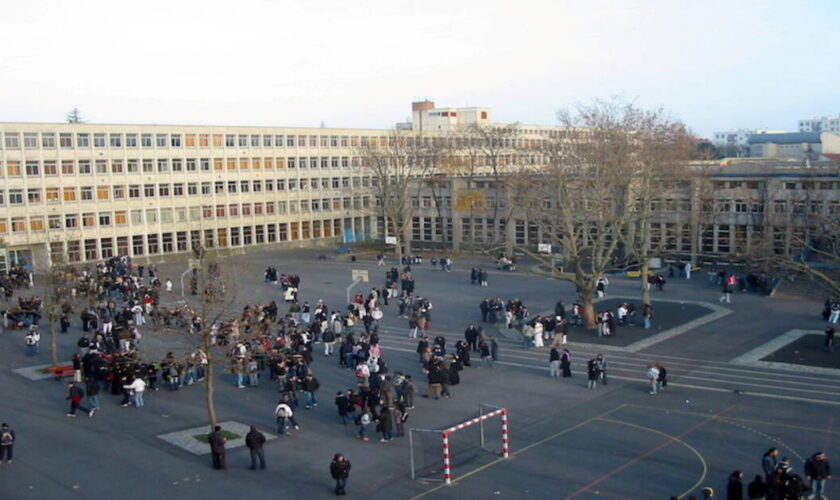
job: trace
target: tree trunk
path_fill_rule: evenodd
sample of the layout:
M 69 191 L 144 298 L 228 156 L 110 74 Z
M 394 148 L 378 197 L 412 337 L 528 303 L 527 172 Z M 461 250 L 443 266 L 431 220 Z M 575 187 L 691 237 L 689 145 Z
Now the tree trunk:
M 54 318 L 50 318 L 50 326 L 51 348 L 51 362 L 53 367 L 58 366 L 58 359 L 57 340 L 56 321 Z
M 650 288 L 648 280 L 648 276 L 650 269 L 650 264 L 649 259 L 643 257 L 640 263 L 640 272 L 641 298 L 643 304 L 650 304 L 651 297 L 650 296 Z
M 210 427 L 213 428 L 217 425 L 217 419 L 214 400 L 214 364 L 209 355 L 209 350 L 207 350 L 208 356 L 208 362 L 205 375 L 206 381 L 206 405 Z
M 595 318 L 595 312 L 594 295 L 592 291 L 582 291 L 577 294 L 581 303 L 583 322 L 584 320 L 584 327 L 588 330 L 593 330 L 597 328 L 597 324 Z

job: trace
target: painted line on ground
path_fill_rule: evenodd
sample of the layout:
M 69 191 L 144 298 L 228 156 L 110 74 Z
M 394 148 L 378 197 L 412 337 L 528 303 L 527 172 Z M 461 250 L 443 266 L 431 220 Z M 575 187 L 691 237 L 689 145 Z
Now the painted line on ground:
M 763 368 L 767 368 L 786 371 L 833 376 L 840 376 L 840 369 L 836 369 L 780 362 L 766 361 L 761 360 L 767 356 L 806 335 L 821 335 L 823 332 L 816 330 L 793 329 L 731 360 L 731 363 L 741 365 Z

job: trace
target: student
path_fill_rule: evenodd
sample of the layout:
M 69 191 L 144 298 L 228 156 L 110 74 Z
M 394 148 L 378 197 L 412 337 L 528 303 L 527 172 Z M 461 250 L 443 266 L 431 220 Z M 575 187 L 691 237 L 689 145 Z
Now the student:
M 332 478 L 336 481 L 335 492 L 336 495 L 346 495 L 345 487 L 348 479 L 351 467 L 351 463 L 340 453 L 336 453 L 330 465 L 330 471 Z

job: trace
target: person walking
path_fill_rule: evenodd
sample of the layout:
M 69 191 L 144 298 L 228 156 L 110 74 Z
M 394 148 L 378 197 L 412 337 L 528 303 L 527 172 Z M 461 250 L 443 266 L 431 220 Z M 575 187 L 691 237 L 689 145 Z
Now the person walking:
M 599 375 L 598 363 L 597 359 L 593 358 L 587 362 L 587 376 L 588 374 L 587 387 L 589 389 L 594 389 L 596 385 Z
M 834 326 L 828 325 L 824 331 L 825 335 L 825 343 L 824 341 L 825 350 L 829 352 L 833 352 L 834 348 L 834 341 L 835 331 Z
M 726 302 L 727 304 L 731 303 L 731 296 L 733 289 L 732 285 L 730 283 L 728 277 L 726 281 L 722 287 L 722 295 L 719 299 L 719 302 Z
M 645 329 L 651 329 L 651 322 L 653 311 L 653 306 L 647 303 L 643 305 L 642 311 L 642 315 Z
M 68 385 L 68 395 L 65 399 L 70 401 L 71 405 L 69 412 L 67 414 L 68 417 L 75 417 L 77 408 L 81 410 L 87 412 L 89 417 L 92 417 L 97 408 L 93 408 L 89 409 L 81 405 L 81 402 L 84 396 L 84 390 L 73 382 L 69 382 Z
M 735 470 L 730 475 L 727 482 L 726 497 L 727 500 L 743 500 L 743 485 L 742 481 L 743 473 L 739 470 Z
M 660 371 L 657 378 L 657 388 L 659 392 L 664 392 L 665 388 L 668 384 L 667 377 L 667 371 L 665 367 L 660 364 L 656 364 L 656 368 Z
M 257 459 L 259 459 L 260 469 L 266 469 L 266 464 L 263 446 L 266 441 L 265 435 L 258 430 L 256 426 L 252 425 L 249 432 L 246 434 L 245 443 L 249 450 L 251 461 L 251 470 L 257 470 Z
M 351 463 L 341 454 L 336 452 L 330 465 L 330 472 L 332 477 L 335 481 L 335 495 L 347 495 L 345 490 L 351 467 Z
M 33 356 L 37 354 L 39 350 L 40 334 L 36 328 L 31 328 L 25 337 L 24 341 L 26 348 L 26 356 Z
M 12 463 L 14 446 L 16 435 L 13 429 L 7 423 L 3 423 L 0 427 L 0 464 L 3 463 L 4 458 L 8 464 Z
M 650 363 L 647 368 L 647 372 L 646 372 L 650 387 L 650 394 L 657 394 L 657 382 L 659 375 L 659 371 L 656 365 L 652 363 Z
M 289 435 L 290 433 L 289 429 L 292 424 L 295 429 L 299 429 L 299 426 L 294 418 L 293 411 L 289 404 L 281 400 L 275 409 L 275 414 L 278 428 L 277 432 L 281 435 Z
M 308 409 L 317 406 L 316 392 L 320 386 L 320 382 L 310 373 L 305 376 L 305 377 L 301 385 L 307 399 L 306 398 L 305 408 Z
M 826 488 L 826 481 L 831 478 L 831 468 L 826 454 L 820 451 L 817 452 L 805 462 L 805 473 L 806 477 L 809 481 L 812 495 L 811 498 L 815 498 L 822 500 L 828 498 L 824 495 Z
M 549 371 L 550 377 L 560 377 L 560 354 L 556 346 L 552 346 L 550 351 L 549 362 Z
M 221 426 L 216 425 L 211 433 L 207 437 L 211 450 L 213 468 L 219 470 L 226 469 L 225 458 L 225 447 L 226 439 L 222 434 L 221 430 L 222 430 Z
M 357 435 L 358 439 L 365 441 L 369 441 L 370 439 L 367 435 L 367 430 L 372 420 L 372 417 L 368 408 L 366 406 L 362 411 L 362 413 L 356 417 L 355 422 L 359 427 Z
M 85 384 L 85 389 L 87 401 L 91 409 L 99 409 L 99 393 L 100 391 L 99 382 L 92 377 L 88 378 Z

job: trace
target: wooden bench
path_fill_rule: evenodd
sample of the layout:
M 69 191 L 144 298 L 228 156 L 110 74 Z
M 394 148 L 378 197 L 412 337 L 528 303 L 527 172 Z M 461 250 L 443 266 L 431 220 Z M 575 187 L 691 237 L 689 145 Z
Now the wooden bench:
M 72 365 L 59 365 L 48 368 L 48 372 L 53 375 L 56 380 L 60 380 L 65 377 L 73 376 L 75 370 L 74 370 Z

